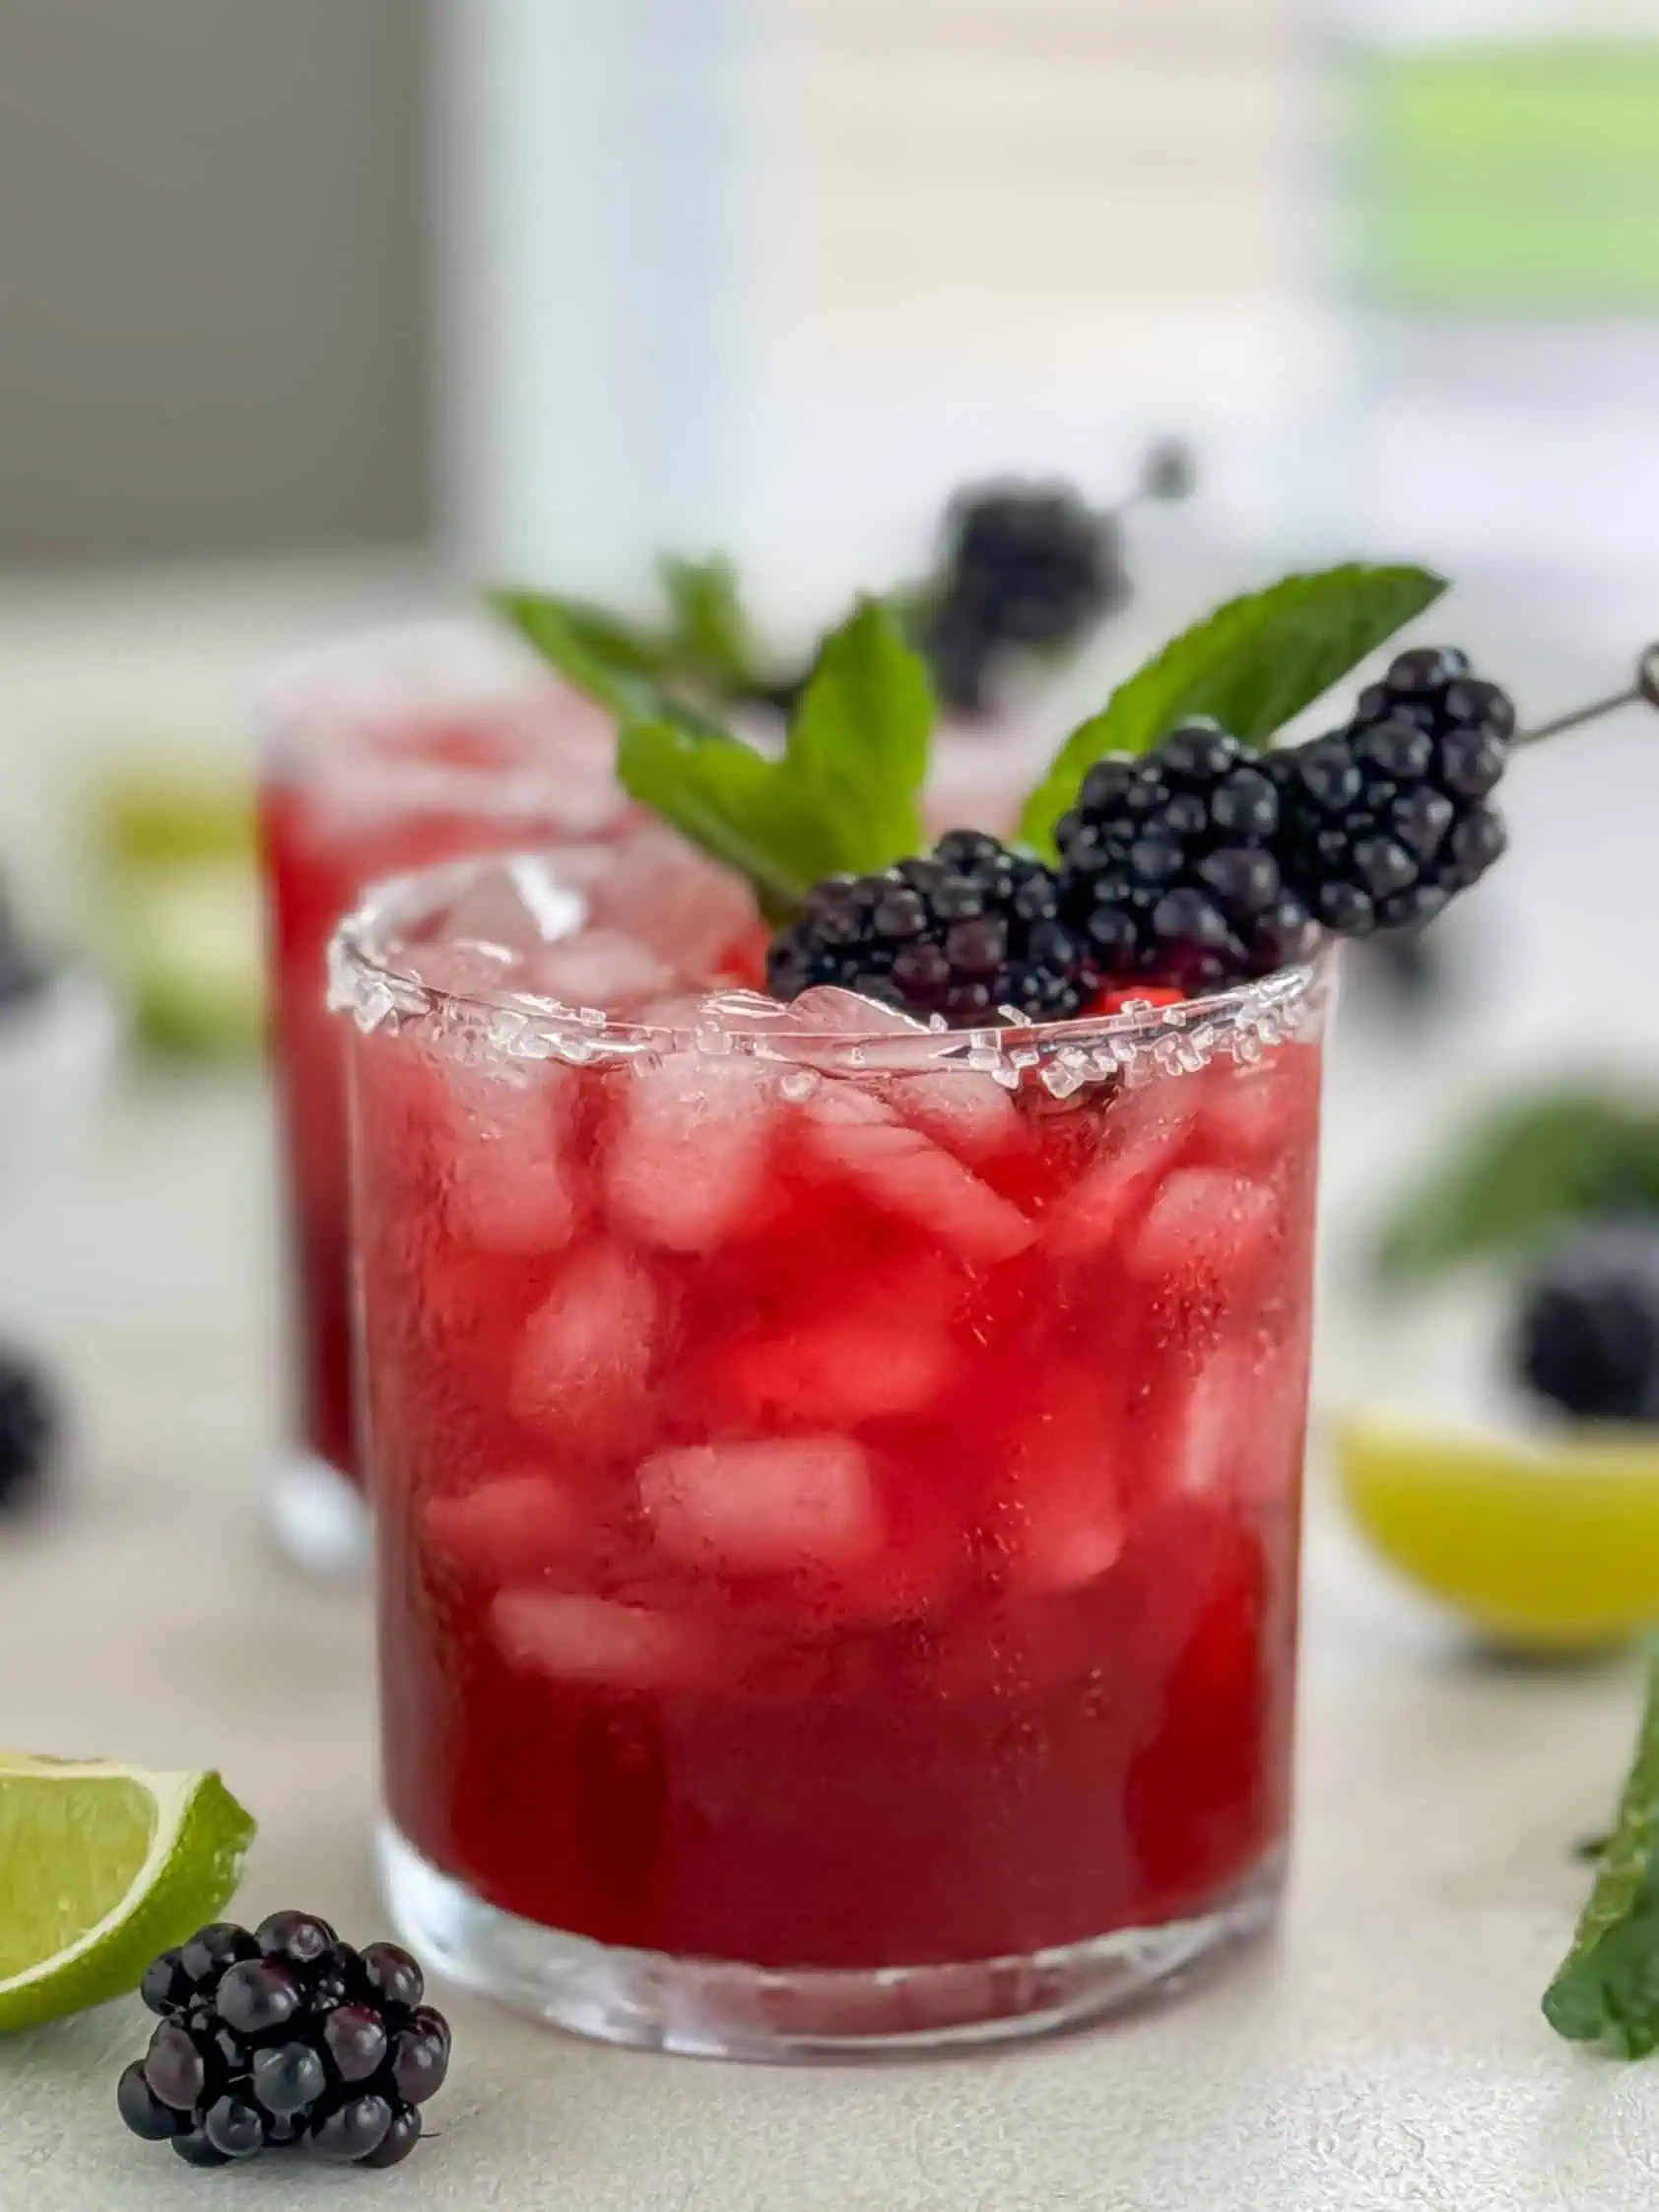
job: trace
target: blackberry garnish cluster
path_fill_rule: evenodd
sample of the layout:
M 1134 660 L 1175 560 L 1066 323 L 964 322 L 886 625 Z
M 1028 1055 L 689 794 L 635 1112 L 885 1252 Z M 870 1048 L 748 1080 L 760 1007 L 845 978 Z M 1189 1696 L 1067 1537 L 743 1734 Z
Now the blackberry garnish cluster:
M 424 1981 L 416 1961 L 394 1944 L 376 1943 L 358 1953 L 315 1915 L 284 1910 L 252 1930 L 216 1922 L 153 1963 L 141 1983 L 144 2002 L 162 2018 L 145 2056 L 121 2075 L 117 2105 L 128 2129 L 147 2140 L 166 2141 L 188 2165 L 218 2167 L 275 2148 L 298 2146 L 325 2160 L 373 2168 L 395 2167 L 413 2151 L 422 2133 L 421 2106 L 443 2084 L 451 2039 L 443 2016 L 423 2003 Z
M 1353 721 L 1325 737 L 1264 757 L 1283 808 L 1277 847 L 1283 868 L 1325 929 L 1356 938 L 1431 921 L 1454 894 L 1473 885 L 1501 854 L 1507 841 L 1501 816 L 1486 802 L 1503 775 L 1515 727 L 1514 707 L 1502 690 L 1472 675 L 1467 658 L 1456 649 L 1424 647 L 1398 655 L 1383 680 L 1362 692 Z
M 1572 1239 L 1544 1261 L 1523 1294 L 1514 1336 L 1514 1359 L 1520 1377 L 1533 1394 L 1576 1419 L 1617 1421 L 1641 1425 L 1659 1423 L 1659 1222 L 1642 1220 L 1599 1225 Z
M 1192 992 L 1217 986 L 1231 978 L 1263 974 L 1307 956 L 1316 932 L 1305 899 L 1286 877 L 1277 853 L 1282 807 L 1277 782 L 1243 746 L 1212 723 L 1194 722 L 1176 729 L 1145 757 L 1102 759 L 1085 776 L 1076 808 L 1057 825 L 1062 914 L 1080 940 L 1092 978 L 1154 976 Z
M 16 1355 L 0 1349 L 0 1509 L 17 1502 L 36 1488 L 50 1456 L 58 1424 L 51 1394 L 35 1370 Z
M 1087 989 L 1080 940 L 1060 917 L 1060 889 L 1054 874 L 1039 862 L 1011 852 L 995 837 L 959 830 L 942 838 L 931 856 L 902 860 L 877 875 L 829 877 L 810 894 L 799 919 L 774 940 L 767 957 L 768 983 L 775 996 L 790 1000 L 814 985 L 835 984 L 921 1017 L 938 1016 L 954 1028 L 992 1023 L 1005 1008 L 1031 1022 L 1066 1019 L 1082 1010 Z
M 1122 564 L 1120 530 L 1115 516 L 1093 509 L 1066 485 L 999 484 L 960 494 L 948 512 L 942 585 L 927 627 L 925 644 L 941 696 L 949 706 L 965 714 L 984 710 L 996 665 L 1010 651 L 1054 649 L 1074 642 L 1128 595 Z

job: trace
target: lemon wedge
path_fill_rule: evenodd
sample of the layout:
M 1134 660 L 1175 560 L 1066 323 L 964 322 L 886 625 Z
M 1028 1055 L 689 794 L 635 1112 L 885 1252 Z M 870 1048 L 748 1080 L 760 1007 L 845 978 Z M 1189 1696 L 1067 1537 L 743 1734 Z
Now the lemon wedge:
M 1347 1503 L 1374 1546 L 1395 1568 L 1462 1614 L 1493 1641 L 1521 1649 L 1587 1649 L 1616 1642 L 1659 1620 L 1659 1439 L 1601 1437 L 1540 1447 L 1505 1438 L 1463 1435 L 1363 1414 L 1340 1424 L 1331 1440 Z

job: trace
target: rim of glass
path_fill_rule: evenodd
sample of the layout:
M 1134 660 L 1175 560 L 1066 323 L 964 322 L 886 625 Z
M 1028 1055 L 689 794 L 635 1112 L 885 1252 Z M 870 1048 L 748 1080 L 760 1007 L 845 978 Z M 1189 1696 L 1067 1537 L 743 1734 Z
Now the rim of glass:
M 313 775 L 345 788 L 371 774 L 380 798 L 390 791 L 400 803 L 453 803 L 495 813 L 545 802 L 568 781 L 569 758 L 561 748 L 546 762 L 527 749 L 524 757 L 497 762 L 443 760 L 366 742 L 407 722 L 427 723 L 454 713 L 488 716 L 509 727 L 516 718 L 543 713 L 564 695 L 583 713 L 593 711 L 522 641 L 481 620 L 453 615 L 385 623 L 313 645 L 279 662 L 252 688 L 250 717 L 257 753 L 266 775 Z
M 1149 1063 L 1169 1072 L 1195 1071 L 1220 1053 L 1248 1061 L 1318 1023 L 1335 979 L 1335 952 L 1328 940 L 1307 963 L 1166 1007 L 1133 1000 L 1116 1012 L 1048 1023 L 1009 1023 L 971 1030 L 916 1025 L 888 1033 L 805 1029 L 786 1003 L 750 990 L 684 983 L 689 1015 L 685 1021 L 633 1021 L 525 990 L 463 991 L 423 981 L 403 948 L 404 935 L 488 876 L 557 863 L 558 848 L 477 856 L 388 878 L 368 887 L 359 906 L 339 922 L 329 948 L 329 1007 L 367 1033 L 386 1024 L 416 1023 L 517 1058 L 560 1058 L 579 1065 L 690 1051 L 713 1055 L 739 1054 L 796 1065 L 894 1074 L 959 1067 L 990 1074 L 1012 1089 L 1033 1068 L 1056 1093 Z

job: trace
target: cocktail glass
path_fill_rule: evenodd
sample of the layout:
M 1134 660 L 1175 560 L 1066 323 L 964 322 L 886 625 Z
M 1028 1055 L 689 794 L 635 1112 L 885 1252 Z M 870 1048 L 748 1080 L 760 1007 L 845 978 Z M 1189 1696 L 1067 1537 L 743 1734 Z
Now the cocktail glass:
M 332 1000 L 353 1021 L 354 1174 L 369 1456 L 379 1528 L 386 1889 L 408 1938 L 460 1979 L 590 2036 L 684 2050 L 768 2057 L 1020 2035 L 1091 2018 L 1271 1919 L 1287 1839 L 1320 1067 L 1329 972 L 1316 965 L 1201 1001 L 1034 1030 L 936 1034 L 847 993 L 697 995 L 697 970 L 575 990 L 594 917 L 557 865 L 524 858 L 432 871 L 385 888 L 341 928 Z
M 348 1287 L 343 1039 L 326 1012 L 326 946 L 332 929 L 372 879 L 456 855 L 540 841 L 616 850 L 644 837 L 646 852 L 660 851 L 663 833 L 647 828 L 614 781 L 611 722 L 507 640 L 462 624 L 432 624 L 386 633 L 323 651 L 281 672 L 259 701 L 258 725 L 279 1148 L 291 1243 L 295 1437 L 272 1492 L 274 1518 L 287 1548 L 316 1570 L 361 1567 L 366 1534 L 357 1483 Z M 697 862 L 717 905 L 731 911 L 730 887 Z

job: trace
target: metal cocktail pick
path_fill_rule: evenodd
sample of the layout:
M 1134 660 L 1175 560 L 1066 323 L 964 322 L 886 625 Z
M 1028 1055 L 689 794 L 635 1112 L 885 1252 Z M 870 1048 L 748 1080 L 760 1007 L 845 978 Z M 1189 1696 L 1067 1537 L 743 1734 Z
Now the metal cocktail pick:
M 1519 745 L 1532 744 L 1600 718 L 1626 705 L 1643 701 L 1659 708 L 1659 641 L 1642 649 L 1637 661 L 1633 683 L 1628 689 L 1587 704 L 1520 734 L 1514 742 Z

